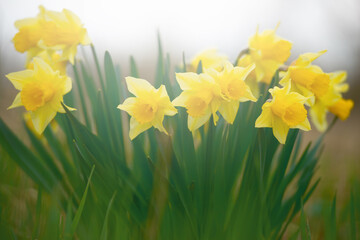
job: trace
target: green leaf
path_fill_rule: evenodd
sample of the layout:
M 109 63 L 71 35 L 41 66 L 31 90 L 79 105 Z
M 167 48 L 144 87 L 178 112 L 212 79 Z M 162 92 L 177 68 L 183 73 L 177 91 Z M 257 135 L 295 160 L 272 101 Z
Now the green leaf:
M 311 240 L 311 236 L 310 229 L 305 212 L 304 211 L 303 207 L 302 205 L 301 210 L 300 222 L 301 238 L 303 240 Z
M 76 212 L 72 223 L 70 232 L 70 236 L 73 236 L 75 233 L 76 229 L 81 217 L 86 200 L 88 191 L 93 173 L 95 169 L 95 165 L 94 164 L 91 170 L 90 175 L 89 175 L 87 183 L 86 188 L 83 195 L 78 208 Z
M 107 234 L 108 236 L 108 224 L 110 211 L 117 192 L 115 191 L 109 202 L 106 212 L 104 222 L 100 236 L 100 240 L 104 240 L 108 239 Z

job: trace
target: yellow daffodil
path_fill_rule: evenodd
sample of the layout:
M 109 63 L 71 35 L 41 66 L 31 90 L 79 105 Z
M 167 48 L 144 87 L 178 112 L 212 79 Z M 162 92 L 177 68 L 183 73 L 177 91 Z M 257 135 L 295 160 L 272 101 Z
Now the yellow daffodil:
M 330 85 L 330 78 L 329 74 L 324 73 L 320 67 L 319 67 L 310 63 L 327 51 L 321 51 L 317 53 L 307 53 L 302 55 L 291 65 L 283 78 L 281 79 L 280 83 L 283 87 L 291 82 L 291 90 L 309 98 L 307 104 L 311 106 L 315 103 L 315 98 L 322 98 L 328 92 Z
M 130 97 L 126 99 L 123 103 L 118 106 L 118 108 L 127 112 L 131 116 L 130 123 L 130 128 L 129 135 L 131 140 L 132 140 L 141 133 L 152 127 L 156 128 L 160 131 L 168 134 L 166 130 L 163 125 L 163 120 L 165 115 L 172 116 L 176 114 L 177 112 L 170 100 L 164 85 L 161 85 L 157 90 L 147 81 L 143 79 L 136 78 L 130 77 L 126 77 L 126 81 L 129 92 L 133 94 L 136 97 Z
M 347 75 L 346 72 L 341 71 L 328 74 L 330 79 L 329 87 L 327 92 L 323 96 L 315 98 L 315 103 L 311 107 L 309 112 L 313 123 L 319 131 L 324 131 L 327 127 L 326 115 L 329 110 L 331 106 L 333 106 L 342 99 L 341 93 L 348 91 L 348 84 L 344 83 Z M 344 106 L 347 107 L 349 106 Z
M 188 127 L 190 131 L 194 131 L 206 123 L 210 118 L 212 113 L 215 126 L 218 119 L 218 117 L 216 113 L 221 103 L 221 90 L 219 85 L 215 81 L 212 77 L 207 74 L 197 74 L 190 72 L 185 73 L 176 73 L 176 79 L 180 86 L 183 91 L 178 97 L 173 100 L 173 105 L 178 106 L 184 107 L 187 109 L 188 117 Z
M 329 107 L 329 111 L 338 117 L 342 120 L 345 120 L 349 117 L 352 107 L 353 109 L 354 103 L 351 99 L 346 99 L 340 98 L 336 103 Z
M 239 102 L 254 101 L 258 101 L 253 95 L 249 86 L 244 82 L 249 73 L 254 69 L 255 65 L 253 64 L 245 68 L 239 67 L 234 67 L 229 61 L 225 61 L 222 71 L 218 71 L 212 68 L 205 70 L 205 73 L 210 75 L 220 87 L 222 100 L 218 109 L 220 113 L 228 123 L 232 124 L 234 122 L 239 106 Z
M 62 12 L 48 11 L 44 7 L 40 7 L 40 11 L 44 12 L 45 20 L 43 24 L 42 28 L 44 32 L 42 38 L 44 45 L 53 49 L 62 51 L 62 60 L 68 60 L 74 65 L 74 58 L 76 54 L 78 44 L 87 45 L 91 43 L 86 30 L 78 17 L 73 13 L 69 10 L 63 8 Z
M 266 30 L 261 33 L 256 32 L 256 34 L 249 39 L 249 53 L 244 55 L 238 62 L 238 66 L 245 67 L 250 64 L 255 63 L 256 67 L 255 68 L 254 73 L 258 82 L 270 83 L 276 71 L 289 57 L 292 46 L 291 42 L 280 37 L 275 34 L 276 29 L 272 30 Z
M 13 39 L 16 50 L 20 52 L 28 52 L 27 61 L 27 65 L 32 58 L 45 50 L 61 51 L 61 60 L 69 60 L 73 65 L 77 49 L 78 44 L 86 45 L 91 43 L 86 30 L 83 26 L 79 18 L 75 14 L 68 10 L 65 9 L 61 12 L 49 11 L 40 5 L 40 13 L 34 18 L 23 19 L 15 22 L 15 26 L 19 31 Z
M 72 83 L 70 78 L 64 75 L 60 75 L 58 71 L 54 71 L 46 62 L 39 58 L 35 58 L 33 63 L 34 65 L 34 70 L 27 70 L 11 73 L 6 76 L 12 83 L 16 89 L 20 90 L 12 104 L 8 109 L 15 108 L 15 107 L 24 106 L 26 110 L 30 112 L 32 121 L 35 129 L 40 135 L 58 112 L 64 113 L 65 112 L 61 104 L 64 95 L 70 91 L 72 87 Z
M 201 61 L 203 69 L 203 70 L 209 68 L 213 68 L 220 71 L 222 68 L 223 64 L 228 58 L 224 55 L 219 54 L 216 49 L 210 49 L 204 51 L 200 53 L 194 57 L 191 63 L 191 71 L 196 72 L 199 62 Z
M 255 127 L 260 128 L 268 127 L 273 129 L 273 133 L 280 143 L 283 144 L 285 143 L 288 132 L 290 128 L 298 128 L 302 130 L 307 131 L 311 129 L 310 124 L 307 118 L 307 111 L 304 106 L 305 101 L 306 102 L 307 98 L 299 94 L 294 92 L 290 92 L 290 84 L 281 89 L 277 87 L 269 90 L 273 98 L 271 101 L 265 103 L 262 107 L 262 113 L 257 119 L 255 123 Z

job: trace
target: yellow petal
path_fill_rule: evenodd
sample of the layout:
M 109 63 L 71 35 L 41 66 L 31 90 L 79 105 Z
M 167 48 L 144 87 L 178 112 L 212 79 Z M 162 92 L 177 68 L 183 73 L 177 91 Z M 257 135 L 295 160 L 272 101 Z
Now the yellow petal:
M 196 84 L 199 83 L 199 75 L 198 75 L 195 73 L 189 72 L 185 72 L 187 73 L 176 73 L 176 79 L 182 90 L 189 90 L 195 88 Z
M 273 133 L 274 135 L 281 144 L 285 144 L 287 136 L 289 129 L 289 128 L 279 117 L 275 116 L 272 119 Z
M 164 134 L 168 135 L 168 133 L 164 127 L 163 124 L 164 115 L 159 115 L 161 116 L 157 116 L 152 122 L 152 125 L 160 131 L 166 133 Z
M 22 28 L 27 26 L 36 25 L 38 23 L 38 19 L 36 18 L 24 18 L 26 19 L 17 20 L 14 24 L 16 28 L 20 30 Z
M 219 118 L 216 112 L 217 112 L 219 108 L 221 105 L 222 101 L 220 99 L 216 98 L 211 102 L 210 106 L 213 117 L 214 124 L 216 127 L 217 122 Z
M 312 62 L 323 54 L 327 52 L 327 50 L 323 50 L 316 53 L 307 53 L 300 55 L 298 59 L 295 62 L 296 65 L 299 66 L 307 66 L 312 63 Z
M 297 128 L 304 131 L 307 131 L 311 130 L 311 126 L 309 121 L 306 117 L 305 121 L 304 121 L 300 124 L 294 127 L 291 128 Z
M 63 106 L 61 104 L 58 108 L 57 112 L 61 113 L 65 113 L 66 112 Z M 68 106 L 64 103 L 63 103 L 68 110 L 71 111 L 75 111 L 78 109 L 74 108 Z
M 182 92 L 181 94 L 172 101 L 172 104 L 175 106 L 184 107 L 186 106 L 185 103 L 187 100 L 189 96 L 189 93 L 187 92 Z
M 37 57 L 33 59 L 34 67 L 35 78 L 36 78 L 39 80 L 46 77 L 50 75 L 54 75 L 55 73 L 52 68 L 51 68 L 49 64 L 48 64 L 43 60 L 40 58 Z
M 236 117 L 239 106 L 239 102 L 237 101 L 232 101 L 228 102 L 224 101 L 219 108 L 219 111 L 220 113 L 228 123 L 233 124 L 234 121 Z
M 75 45 L 72 45 L 68 47 L 66 47 L 63 51 L 62 55 L 61 60 L 66 61 L 68 60 L 73 66 L 74 64 L 75 58 L 77 51 L 77 44 L 73 44 Z
M 56 115 L 57 111 L 57 109 L 54 110 L 54 109 L 48 106 L 44 106 L 42 107 L 41 107 L 32 112 L 30 112 L 32 121 L 35 129 L 39 134 L 42 134 L 46 127 Z
M 30 70 L 24 70 L 22 71 L 16 72 L 8 74 L 6 76 L 17 90 L 22 90 L 24 84 L 30 81 L 31 81 L 32 77 L 33 77 L 34 71 Z
M 126 99 L 125 100 L 122 104 L 118 105 L 118 107 L 117 108 L 122 110 L 125 111 L 131 115 L 132 115 L 132 109 L 136 101 L 136 98 L 134 97 L 130 97 Z
M 250 73 L 255 69 L 255 64 L 253 64 L 255 63 L 251 64 L 244 68 L 240 67 L 234 67 L 234 71 L 236 75 L 237 76 L 243 80 L 245 80 Z
M 265 103 L 262 108 L 262 112 L 260 116 L 257 119 L 255 123 L 255 127 L 257 128 L 272 127 L 272 112 L 270 107 L 270 103 Z
M 63 94 L 65 95 L 67 93 L 71 91 L 72 87 L 72 81 L 70 77 L 66 77 L 65 83 L 64 90 Z
M 174 116 L 178 112 L 176 108 L 170 103 L 169 105 L 164 108 L 164 114 L 170 116 Z
M 151 122 L 146 122 L 148 123 L 140 124 L 139 121 L 138 123 L 134 117 L 131 117 L 130 122 L 130 127 L 129 136 L 132 141 L 135 137 L 136 137 L 141 133 L 147 130 L 152 127 L 152 126 Z
M 142 92 L 147 91 L 147 92 L 154 91 L 155 91 L 155 88 L 147 81 L 143 79 L 131 77 L 125 77 L 126 81 L 129 92 L 130 92 L 136 96 L 140 96 Z
M 188 116 L 188 127 L 190 131 L 193 131 L 197 129 L 203 125 L 209 120 L 211 116 L 211 111 L 209 107 L 208 110 L 203 116 L 198 117 L 194 117 Z
M 21 101 L 21 93 L 19 92 L 16 96 L 12 104 L 7 108 L 8 110 L 14 108 L 18 107 L 23 105 Z

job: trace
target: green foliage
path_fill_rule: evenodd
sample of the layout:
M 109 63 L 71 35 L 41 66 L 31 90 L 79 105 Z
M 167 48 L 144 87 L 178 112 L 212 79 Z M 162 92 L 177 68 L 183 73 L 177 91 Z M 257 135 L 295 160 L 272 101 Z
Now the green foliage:
M 75 101 L 79 111 L 71 112 L 64 106 L 67 114 L 58 114 L 56 120 L 61 130 L 56 132 L 49 127 L 40 138 L 27 129 L 30 145 L 26 145 L 0 120 L 0 140 L 1 152 L 13 160 L 34 182 L 38 189 L 34 218 L 34 224 L 30 225 L 32 238 L 45 239 L 245 239 L 279 239 L 283 237 L 289 225 L 301 211 L 299 230 L 293 236 L 300 234 L 302 239 L 311 239 L 311 232 L 303 206 L 309 199 L 319 182 L 314 176 L 322 145 L 323 135 L 313 144 L 309 142 L 305 148 L 301 148 L 301 133 L 297 130 L 290 130 L 285 145 L 280 145 L 273 135 L 271 129 L 256 129 L 254 124 L 261 111 L 261 107 L 269 96 L 267 90 L 279 82 L 277 72 L 270 86 L 262 85 L 262 93 L 257 103 L 247 102 L 241 104 L 233 126 L 220 119 L 216 128 L 211 122 L 193 135 L 187 128 L 187 115 L 184 109 L 180 109 L 176 117 L 164 120 L 168 130 L 173 128 L 169 137 L 151 129 L 129 142 L 127 124 L 130 118 L 115 107 L 126 98 L 123 80 L 107 51 L 104 57 L 103 72 L 95 48 L 91 46 L 97 76 L 93 75 L 89 61 L 77 61 L 73 67 L 75 91 L 66 100 Z M 159 38 L 159 52 L 155 86 L 165 85 L 172 100 L 181 90 L 173 81 L 169 57 L 165 58 Z M 353 240 L 358 236 L 357 227 L 359 219 L 359 191 L 353 190 L 349 205 L 350 235 Z M 1 235 L 9 239 L 29 239 L 23 230 L 13 228 L 1 218 Z M 334 198 L 326 226 L 328 239 L 336 238 L 336 198 Z M 138 77 L 138 68 L 132 56 L 129 63 L 131 76 Z M 197 69 L 201 73 L 201 61 Z

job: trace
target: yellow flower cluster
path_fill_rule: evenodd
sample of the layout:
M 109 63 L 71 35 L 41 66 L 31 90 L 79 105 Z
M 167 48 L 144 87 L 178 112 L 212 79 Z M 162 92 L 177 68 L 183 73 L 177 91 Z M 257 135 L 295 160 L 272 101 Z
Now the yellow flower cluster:
M 127 88 L 134 96 L 127 99 L 117 107 L 131 115 L 129 136 L 132 140 L 141 133 L 152 127 L 167 134 L 163 121 L 165 116 L 174 116 L 177 112 L 176 107 L 184 107 L 188 114 L 188 129 L 193 132 L 208 122 L 211 117 L 216 126 L 220 114 L 228 124 L 234 123 L 241 102 L 251 101 L 256 102 L 259 91 L 258 84 L 269 84 L 280 67 L 284 68 L 284 64 L 289 57 L 292 43 L 276 35 L 276 29 L 256 33 L 249 41 L 249 46 L 237 60 L 235 66 L 223 55 L 219 54 L 214 50 L 205 51 L 195 57 L 188 66 L 189 72 L 176 73 L 176 79 L 182 91 L 172 102 L 163 84 L 157 89 L 144 79 L 126 77 Z M 66 76 L 66 65 L 69 60 L 73 64 L 78 44 L 90 44 L 87 32 L 76 15 L 65 9 L 61 12 L 48 11 L 41 7 L 37 17 L 17 21 L 15 25 L 19 31 L 13 39 L 17 51 L 28 53 L 27 70 L 8 74 L 7 77 L 19 92 L 10 108 L 22 106 L 29 111 L 35 130 L 41 134 L 58 112 L 64 112 L 62 106 L 63 96 L 71 90 L 71 79 Z M 256 128 L 268 127 L 273 129 L 273 133 L 280 143 L 285 143 L 289 128 L 296 128 L 306 131 L 311 129 L 308 119 L 308 107 L 313 124 L 321 131 L 327 128 L 326 113 L 329 111 L 344 121 L 348 117 L 353 106 L 353 101 L 343 99 L 342 95 L 349 87 L 344 83 L 346 76 L 345 72 L 326 73 L 312 62 L 326 51 L 315 53 L 307 53 L 299 56 L 287 69 L 279 83 L 281 87 L 276 86 L 269 90 L 272 97 L 263 104 L 261 114 L 254 123 Z M 196 73 L 201 62 L 201 74 Z
M 15 22 L 15 26 L 20 31 L 13 37 L 13 42 L 16 50 L 22 53 L 27 52 L 26 70 L 8 74 L 7 77 L 19 92 L 9 109 L 21 106 L 24 106 L 30 115 L 33 127 L 38 134 L 41 134 L 49 123 L 53 120 L 57 112 L 65 112 L 62 106 L 63 96 L 71 90 L 72 86 L 72 81 L 66 74 L 66 65 L 68 61 L 73 64 L 77 49 L 77 45 L 81 44 L 85 45 L 90 43 L 86 30 L 77 16 L 70 11 L 65 9 L 61 12 L 49 11 L 40 5 L 40 13 L 34 18 L 27 18 Z M 71 110 L 75 109 L 67 107 Z
M 238 107 L 238 103 L 233 102 L 231 96 L 234 89 L 247 89 L 248 94 L 244 100 L 255 100 L 252 94 L 259 96 L 258 82 L 269 84 L 276 72 L 289 59 L 292 43 L 275 35 L 276 30 L 266 30 L 251 37 L 249 41 L 249 48 L 237 59 L 237 66 L 248 68 L 243 78 L 239 76 L 233 77 L 238 81 L 231 81 L 232 77 L 225 73 L 232 69 L 224 56 L 218 54 L 213 50 L 204 52 L 196 56 L 192 62 L 192 69 L 196 69 L 197 64 L 202 61 L 204 74 L 197 75 L 193 73 L 177 74 L 177 79 L 183 92 L 173 103 L 187 108 L 189 116 L 189 129 L 193 131 L 209 119 L 212 112 L 215 125 L 218 118 L 215 112 L 219 111 L 226 121 L 230 123 L 234 121 Z M 320 67 L 311 63 L 326 51 L 321 51 L 317 53 L 307 53 L 302 55 L 288 67 L 287 71 L 282 73 L 283 77 L 279 83 L 283 88 L 276 87 L 269 90 L 272 96 L 262 107 L 262 112 L 255 123 L 255 127 L 261 128 L 266 127 L 272 128 L 274 135 L 281 143 L 285 143 L 289 128 L 298 128 L 305 131 L 312 129 L 307 117 L 308 111 L 304 106 L 308 106 L 312 121 L 318 130 L 323 131 L 327 128 L 326 113 L 329 111 L 343 120 L 347 119 L 353 106 L 353 101 L 343 99 L 342 93 L 348 90 L 348 85 L 344 83 L 346 76 L 346 72 L 324 73 Z M 185 85 L 183 79 L 188 80 Z M 189 82 L 194 83 L 192 88 Z M 211 76 L 215 81 L 206 76 Z M 220 98 L 218 86 L 220 87 Z

